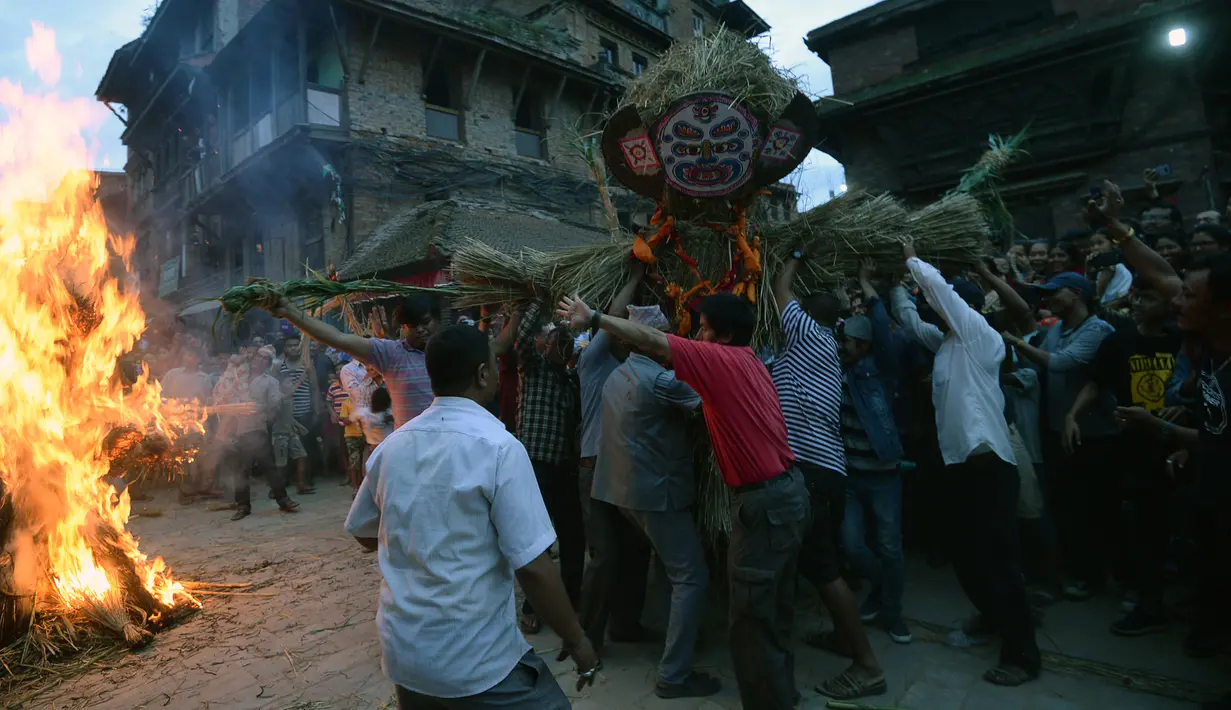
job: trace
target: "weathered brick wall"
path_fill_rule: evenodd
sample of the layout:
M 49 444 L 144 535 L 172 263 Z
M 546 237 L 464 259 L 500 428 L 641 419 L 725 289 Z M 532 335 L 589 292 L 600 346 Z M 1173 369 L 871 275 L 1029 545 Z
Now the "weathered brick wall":
M 887 31 L 850 44 L 834 47 L 830 53 L 830 65 L 833 71 L 833 81 L 836 95 L 840 96 L 873 85 L 902 74 L 906 65 L 919 59 L 914 26 L 907 26 Z
M 709 13 L 694 0 L 672 0 L 667 18 L 668 33 L 675 39 L 687 41 L 693 38 L 693 21 L 694 11 L 699 12 L 704 19 L 707 31 L 713 30 L 716 25 Z
M 904 73 L 917 71 L 923 67 L 907 67 L 919 59 L 914 25 L 909 25 L 887 28 L 870 36 L 844 44 L 836 44 L 831 47 L 829 61 L 833 74 L 835 92 L 838 96 L 881 83 Z M 1116 13 L 1131 12 L 1147 0 L 1052 0 L 1053 8 L 1057 15 L 1075 14 L 1080 22 Z
M 494 165 L 509 164 L 587 181 L 589 173 L 575 142 L 586 131 L 583 117 L 594 90 L 575 81 L 567 82 L 554 116 L 547 122 L 545 160 L 521 156 L 516 152 L 513 103 L 526 65 L 490 51 L 484 62 L 469 107 L 462 110 L 462 141 L 454 142 L 426 136 L 426 106 L 421 95 L 429 50 L 408 33 L 386 23 L 369 61 L 364 85 L 353 81 L 348 88 L 348 109 L 352 131 L 359 135 L 382 135 L 418 141 L 422 145 L 456 151 L 464 157 L 482 160 Z M 355 245 L 395 214 L 420 202 L 423 196 L 411 196 L 375 165 L 356 165 L 356 180 L 367 187 L 355 191 L 351 216 Z M 481 185 L 454 190 L 454 195 L 534 205 L 578 222 L 597 224 L 603 218 L 596 208 L 543 203 L 543 198 L 508 181 L 503 186 Z M 470 89 L 478 51 L 469 46 L 444 45 L 436 64 L 449 70 L 462 97 Z M 537 65 L 531 71 L 526 94 L 537 96 L 545 116 L 552 110 L 560 77 Z M 356 28 L 350 40 L 351 57 L 361 57 L 370 35 Z M 332 257 L 343 252 L 344 233 L 332 234 L 328 250 Z

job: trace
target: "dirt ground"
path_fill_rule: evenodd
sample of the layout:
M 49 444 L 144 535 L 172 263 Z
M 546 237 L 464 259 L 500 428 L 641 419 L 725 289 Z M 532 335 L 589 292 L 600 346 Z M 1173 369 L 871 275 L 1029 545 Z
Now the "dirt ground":
M 258 481 L 253 488 L 254 514 L 241 522 L 230 522 L 231 511 L 209 511 L 203 503 L 179 507 L 171 493 L 158 494 L 154 502 L 133 504 L 135 513 L 145 508 L 162 515 L 135 518 L 130 525 L 146 553 L 162 555 L 181 579 L 251 585 L 234 593 L 201 595 L 205 608 L 176 627 L 160 633 L 149 647 L 136 653 L 122 652 L 83 674 L 54 680 L 34 697 L 1 699 L 0 707 L 135 710 L 145 708 L 256 710 L 364 710 L 395 707 L 391 684 L 383 677 L 374 620 L 380 578 L 375 555 L 365 553 L 342 530 L 351 492 L 329 480 L 317 495 L 300 497 L 301 513 L 280 514 Z M 1196 707 L 1183 699 L 1207 697 L 1220 690 L 1218 678 L 1230 678 L 1225 660 L 1196 665 L 1178 656 L 1176 636 L 1110 641 L 1097 607 L 1069 605 L 1047 629 L 1047 649 L 1103 661 L 1102 670 L 1046 669 L 1042 680 L 1017 689 L 993 688 L 978 678 L 993 661 L 994 648 L 957 650 L 921 639 L 906 647 L 893 644 L 882 631 L 870 634 L 888 678 L 891 693 L 872 702 L 916 710 L 1071 710 L 1103 707 L 1118 710 L 1176 710 Z M 598 683 L 580 695 L 571 691 L 572 664 L 552 662 L 560 641 L 548 632 L 532 639 L 580 710 L 642 708 L 705 710 L 740 708 L 721 625 L 722 610 L 711 604 L 712 622 L 704 632 L 695 664 L 723 679 L 723 693 L 705 700 L 661 701 L 652 695 L 658 648 L 609 644 Z M 911 568 L 906 613 L 917 618 L 956 619 L 968 611 L 948 572 Z M 826 706 L 810 687 L 841 670 L 846 662 L 799 644 L 798 677 L 806 709 Z M 1153 693 L 1129 689 L 1136 684 L 1133 667 L 1152 669 Z M 666 602 L 652 590 L 648 621 L 662 620 Z M 804 603 L 799 625 L 801 632 L 822 622 Z

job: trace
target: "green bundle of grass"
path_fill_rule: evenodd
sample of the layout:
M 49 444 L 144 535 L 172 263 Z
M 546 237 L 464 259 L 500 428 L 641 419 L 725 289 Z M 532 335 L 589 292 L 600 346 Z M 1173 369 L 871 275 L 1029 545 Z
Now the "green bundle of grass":
M 386 280 L 371 279 L 350 281 L 334 281 L 318 276 L 314 278 L 277 283 L 266 279 L 255 279 L 244 285 L 230 288 L 218 299 L 227 313 L 237 320 L 250 310 L 271 302 L 279 296 L 284 296 L 293 302 L 301 302 L 306 309 L 315 310 L 338 298 L 360 294 L 378 294 L 394 296 L 402 296 L 423 294 L 434 295 L 451 295 L 451 288 L 414 286 Z
M 672 102 L 689 94 L 706 91 L 725 92 L 758 115 L 777 118 L 799 92 L 798 80 L 785 71 L 775 67 L 764 51 L 741 36 L 726 29 L 720 30 L 688 42 L 676 43 L 627 87 L 623 105 L 634 105 L 645 120 L 651 120 L 664 114 Z

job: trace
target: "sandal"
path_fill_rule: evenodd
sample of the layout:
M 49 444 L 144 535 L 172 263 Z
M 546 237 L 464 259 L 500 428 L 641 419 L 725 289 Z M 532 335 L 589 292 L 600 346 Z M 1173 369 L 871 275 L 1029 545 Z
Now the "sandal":
M 808 645 L 844 658 L 852 658 L 853 654 L 838 635 L 836 631 L 821 631 L 804 638 L 804 642 Z
M 1038 677 L 1038 672 L 1032 673 L 1021 667 L 1012 665 L 1000 665 L 987 671 L 983 676 L 984 680 L 995 685 L 1010 687 L 1019 686 Z
M 818 684 L 814 690 L 827 697 L 838 700 L 850 700 L 877 695 L 884 695 L 887 691 L 887 684 L 883 675 L 876 679 L 867 678 L 852 668 L 848 668 L 837 676 Z
M 524 634 L 538 634 L 542 629 L 542 622 L 537 614 L 530 614 L 524 613 L 520 615 L 519 623 L 519 627 Z

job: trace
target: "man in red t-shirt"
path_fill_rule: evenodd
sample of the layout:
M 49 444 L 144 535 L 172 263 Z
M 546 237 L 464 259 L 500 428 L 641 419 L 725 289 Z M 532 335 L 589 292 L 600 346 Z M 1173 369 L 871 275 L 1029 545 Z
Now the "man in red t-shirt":
M 811 514 L 808 494 L 787 442 L 786 426 L 770 375 L 749 346 L 755 325 L 755 315 L 743 300 L 731 294 L 717 294 L 701 301 L 699 341 L 693 341 L 593 311 L 576 297 L 562 299 L 558 312 L 575 329 L 603 329 L 645 355 L 673 364 L 677 378 L 691 386 L 699 395 L 719 469 L 731 492 L 732 529 L 728 560 L 730 595 L 730 646 L 743 707 L 758 710 L 789 710 L 797 701 L 791 640 L 797 557 Z

